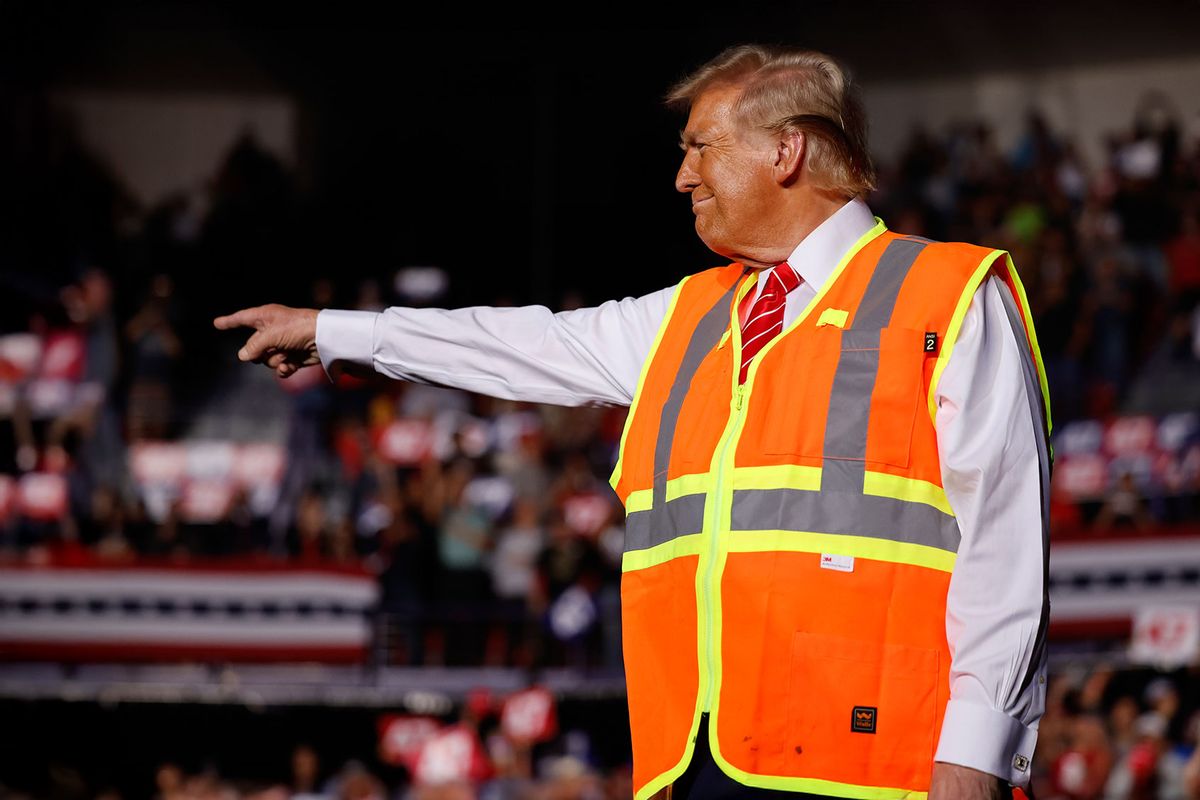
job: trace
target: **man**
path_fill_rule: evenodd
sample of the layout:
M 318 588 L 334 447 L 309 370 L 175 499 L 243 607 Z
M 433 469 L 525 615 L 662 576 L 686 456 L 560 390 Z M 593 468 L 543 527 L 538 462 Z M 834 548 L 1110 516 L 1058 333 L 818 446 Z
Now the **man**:
M 826 55 L 747 45 L 728 49 L 673 88 L 667 101 L 689 110 L 676 189 L 691 195 L 697 233 L 708 247 L 733 263 L 689 275 L 677 285 L 643 296 L 555 314 L 544 308 L 389 309 L 381 314 L 262 306 L 215 320 L 218 328 L 256 327 L 240 356 L 289 375 L 304 365 L 359 364 L 400 379 L 449 385 L 502 397 L 563 404 L 631 404 L 612 484 L 628 511 L 621 597 L 637 798 L 871 797 L 994 798 L 1026 784 L 1046 694 L 1048 402 L 1028 308 L 1007 252 L 960 243 L 935 243 L 890 232 L 859 198 L 874 185 L 861 105 L 843 70 Z

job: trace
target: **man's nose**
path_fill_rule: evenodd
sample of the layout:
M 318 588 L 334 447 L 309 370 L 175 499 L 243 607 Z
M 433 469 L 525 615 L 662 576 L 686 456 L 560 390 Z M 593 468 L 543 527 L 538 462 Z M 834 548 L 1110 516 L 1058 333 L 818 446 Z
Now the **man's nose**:
M 683 158 L 675 180 L 675 188 L 681 192 L 690 192 L 698 185 L 699 181 L 698 175 L 692 167 L 691 162 L 691 153 L 689 152 Z

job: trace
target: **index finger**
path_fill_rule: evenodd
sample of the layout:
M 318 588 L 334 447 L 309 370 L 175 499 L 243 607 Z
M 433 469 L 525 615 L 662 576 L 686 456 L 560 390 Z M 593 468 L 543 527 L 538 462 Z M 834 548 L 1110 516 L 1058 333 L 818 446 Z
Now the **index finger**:
M 213 324 L 217 329 L 224 330 L 245 326 L 257 328 L 261 322 L 260 307 L 255 307 L 238 311 L 232 314 L 218 317 L 213 320 Z

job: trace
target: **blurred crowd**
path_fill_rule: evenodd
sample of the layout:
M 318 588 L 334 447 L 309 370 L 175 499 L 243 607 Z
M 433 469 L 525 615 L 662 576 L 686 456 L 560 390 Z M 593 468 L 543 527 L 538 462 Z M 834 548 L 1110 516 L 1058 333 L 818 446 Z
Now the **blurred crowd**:
M 172 760 L 148 763 L 142 772 L 121 771 L 119 783 L 108 781 L 104 767 L 87 773 L 64 765 L 52 771 L 45 795 L 70 800 L 112 800 L 153 794 L 155 800 L 615 800 L 632 796 L 628 758 L 601 757 L 596 746 L 607 734 L 594 720 L 536 741 L 513 736 L 475 694 L 440 730 L 457 743 L 451 747 L 428 749 L 407 761 L 389 752 L 383 736 L 376 751 L 339 749 L 336 755 L 315 742 L 294 738 L 290 758 L 257 756 L 246 770 L 228 765 L 233 753 L 210 744 Z M 1052 674 L 1032 768 L 1031 796 L 1037 800 L 1200 800 L 1200 685 L 1196 673 L 1200 665 L 1168 671 L 1133 669 L 1101 660 L 1088 666 L 1067 667 Z M 4 787 L 0 780 L 0 800 L 28 800 L 32 796 Z M 329 722 L 353 740 L 359 735 L 331 717 Z
M 891 228 L 941 240 L 973 242 L 1009 250 L 1027 291 L 1049 383 L 1057 460 L 1052 522 L 1054 535 L 1102 537 L 1114 531 L 1143 533 L 1167 526 L 1192 525 L 1200 518 L 1200 324 L 1200 137 L 1187 140 L 1177 114 L 1160 94 L 1147 92 L 1130 126 L 1105 137 L 1101 163 L 1086 163 L 1079 144 L 1056 134 L 1043 116 L 1031 111 L 1015 149 L 1002 153 L 986 123 L 964 123 L 937 136 L 917 129 L 896 166 L 885 169 L 881 188 L 870 201 Z M 1062 447 L 1062 433 L 1074 429 L 1073 445 L 1086 441 L 1082 448 Z M 1114 425 L 1134 415 L 1142 415 L 1111 436 Z M 1077 452 L 1087 458 L 1067 465 Z M 1126 440 L 1124 448 L 1105 439 Z
M 1023 135 L 1014 151 L 1002 154 L 985 124 L 965 124 L 940 137 L 918 130 L 876 201 L 890 216 L 883 217 L 892 229 L 919 232 L 940 240 L 969 241 L 1009 250 L 1019 270 L 1033 308 L 1040 347 L 1051 383 L 1053 415 L 1057 424 L 1082 417 L 1103 418 L 1119 410 L 1139 377 L 1178 363 L 1194 376 L 1200 348 L 1200 141 L 1186 141 L 1179 123 L 1163 100 L 1150 93 L 1127 130 L 1111 132 L 1104 143 L 1105 162 L 1089 166 L 1082 159 L 1078 144 L 1055 135 L 1043 117 L 1031 111 Z
M 597 734 L 573 729 L 540 744 L 513 736 L 501 729 L 495 716 L 467 703 L 458 719 L 442 729 L 442 741 L 453 744 L 439 749 L 427 744 L 423 755 L 404 761 L 388 753 L 385 745 L 343 758 L 332 757 L 311 741 L 295 740 L 288 758 L 255 757 L 248 774 L 224 767 L 221 758 L 203 749 L 138 770 L 107 765 L 89 771 L 60 763 L 51 772 L 40 793 L 30 794 L 6 787 L 0 776 L 0 800 L 32 800 L 43 795 L 68 800 L 128 800 L 135 797 L 150 797 L 154 800 L 628 800 L 632 795 L 632 771 L 628 759 L 606 767 L 594 752 L 592 737 Z
M 137 208 L 114 177 L 64 128 L 46 155 L 46 226 L 61 233 L 41 259 L 56 260 L 56 270 L 6 276 L 0 370 L 0 546 L 5 557 L 36 562 L 91 557 L 117 563 L 138 559 L 263 558 L 362 566 L 378 575 L 382 588 L 379 658 L 393 664 L 620 665 L 619 591 L 622 512 L 606 482 L 624 423 L 624 409 L 551 407 L 501 401 L 433 386 L 347 379 L 331 386 L 318 366 L 281 384 L 229 359 L 238 339 L 213 332 L 209 320 L 242 300 L 197 289 L 269 251 L 275 264 L 303 222 L 302 201 L 287 171 L 249 135 L 240 140 L 206 186 L 148 209 Z M 1151 94 L 1126 129 L 1108 136 L 1103 163 L 1085 164 L 1078 144 L 1057 135 L 1040 115 L 1031 113 L 1016 149 L 1004 153 L 985 122 L 967 122 L 937 133 L 917 129 L 896 163 L 884 164 L 871 207 L 894 230 L 1003 248 L 1011 252 L 1028 292 L 1051 385 L 1054 423 L 1112 417 L 1136 400 L 1138 381 L 1171 382 L 1154 413 L 1189 410 L 1200 383 L 1200 140 L 1185 141 L 1178 117 Z M 182 496 L 150 496 L 129 464 L 140 444 L 194 438 L 212 430 L 244 442 L 274 436 L 285 464 L 271 494 L 231 484 Z M 391 303 L 456 305 L 452 277 L 428 269 L 352 285 L 317 279 L 294 304 L 380 309 Z M 1200 464 L 1181 459 L 1168 520 L 1122 476 L 1087 518 L 1100 528 L 1131 521 L 1137 527 L 1196 520 Z M 244 290 L 257 300 L 271 278 L 258 274 Z
M 1192 800 L 1200 796 L 1200 697 L 1197 693 L 1196 666 L 1170 674 L 1140 674 L 1102 664 L 1091 669 L 1052 675 L 1048 688 L 1046 713 L 1040 723 L 1037 750 L 1034 760 L 1034 796 L 1042 800 Z
M 402 778 L 390 785 L 375 771 L 359 760 L 348 760 L 333 774 L 323 774 L 319 755 L 310 745 L 297 745 L 293 756 L 291 780 L 276 782 L 227 776 L 210 767 L 189 773 L 173 762 L 164 762 L 154 774 L 154 800 L 628 800 L 632 795 L 631 768 L 627 766 L 601 771 L 572 755 L 546 757 L 540 764 L 537 778 L 513 764 L 510 756 L 504 756 L 487 766 L 490 777 L 476 781 L 455 781 L 418 788 Z M 90 793 L 80 776 L 68 777 L 57 795 L 101 800 L 125 800 L 128 796 L 111 787 Z M 0 787 L 0 800 L 32 800 L 32 796 Z

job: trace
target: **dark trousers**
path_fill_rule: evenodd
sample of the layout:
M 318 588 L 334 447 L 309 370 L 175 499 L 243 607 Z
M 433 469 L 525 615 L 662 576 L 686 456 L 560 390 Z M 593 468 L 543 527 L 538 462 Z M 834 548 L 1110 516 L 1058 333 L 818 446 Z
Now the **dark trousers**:
M 696 743 L 692 758 L 684 773 L 672 785 L 671 800 L 838 800 L 829 796 L 795 792 L 771 790 L 743 785 L 726 775 L 716 764 L 712 757 L 708 742 L 708 712 L 701 715 Z

